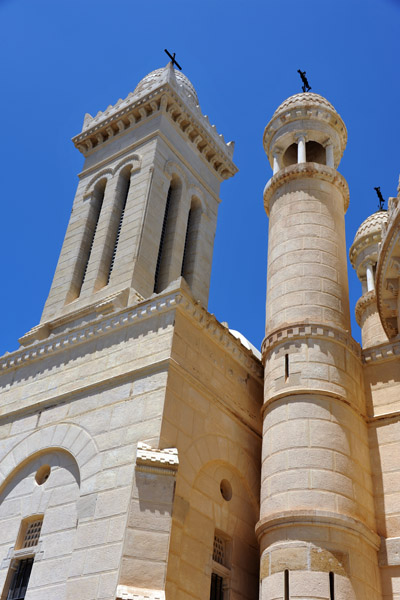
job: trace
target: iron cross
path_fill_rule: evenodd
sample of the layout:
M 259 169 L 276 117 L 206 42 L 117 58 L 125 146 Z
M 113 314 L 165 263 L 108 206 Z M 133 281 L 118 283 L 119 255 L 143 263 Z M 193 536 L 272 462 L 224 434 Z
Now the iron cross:
M 380 188 L 380 186 L 374 188 L 378 196 L 379 202 L 379 210 L 385 210 L 384 207 L 384 203 L 385 201 L 382 195 Z
M 299 74 L 303 83 L 302 90 L 304 92 L 308 92 L 312 89 L 308 82 L 306 75 L 306 71 L 302 72 L 299 68 L 297 72 L 299 73 Z
M 175 57 L 176 53 L 174 52 L 172 56 L 167 49 L 164 49 L 165 53 L 170 57 L 172 64 L 177 66 L 179 70 L 182 70 L 182 68 L 175 59 Z

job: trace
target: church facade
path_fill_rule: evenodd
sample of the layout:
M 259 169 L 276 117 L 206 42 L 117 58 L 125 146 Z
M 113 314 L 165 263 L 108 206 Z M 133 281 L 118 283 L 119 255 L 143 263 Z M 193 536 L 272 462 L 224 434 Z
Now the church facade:
M 362 348 L 351 338 L 344 219 L 349 200 L 348 184 L 337 170 L 347 142 L 346 126 L 329 101 L 314 93 L 296 94 L 281 104 L 264 131 L 264 147 L 274 173 L 263 191 L 269 222 L 268 273 L 265 338 L 260 353 L 241 335 L 206 311 L 221 183 L 236 173 L 232 147 L 202 113 L 193 84 L 170 64 L 147 75 L 127 98 L 93 117 L 86 114 L 82 131 L 72 140 L 85 159 L 60 257 L 40 322 L 21 338 L 19 350 L 0 358 L 0 600 L 301 600 L 400 600 L 400 356 L 398 283 L 400 276 L 400 197 L 390 198 L 388 210 L 375 213 L 360 226 L 349 254 L 363 287 L 355 312 L 362 331 Z

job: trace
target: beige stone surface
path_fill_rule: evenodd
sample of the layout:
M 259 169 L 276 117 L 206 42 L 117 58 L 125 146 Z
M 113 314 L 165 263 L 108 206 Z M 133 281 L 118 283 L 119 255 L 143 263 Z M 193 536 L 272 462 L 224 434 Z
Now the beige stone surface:
M 206 309 L 221 182 L 236 173 L 232 148 L 202 114 L 193 84 L 170 64 L 147 75 L 128 97 L 94 116 L 86 115 L 82 131 L 72 139 L 85 159 L 55 275 L 40 323 L 20 338 L 20 349 L 0 359 L 0 592 L 5 600 L 14 568 L 23 557 L 35 557 L 26 600 L 209 600 L 212 573 L 223 578 L 224 600 L 334 600 L 350 600 L 400 600 L 400 428 L 399 251 L 400 196 L 389 200 L 389 211 L 374 213 L 359 227 L 349 256 L 363 287 L 355 312 L 362 331 L 362 349 L 351 337 L 344 219 L 349 201 L 348 183 L 337 171 L 347 140 L 346 127 L 331 103 L 315 93 L 296 94 L 279 105 L 264 133 L 264 146 L 274 172 L 263 193 L 269 223 L 266 336 L 260 353 L 239 333 L 218 322 Z M 28 522 L 44 519 L 39 540 L 32 548 L 20 548 Z

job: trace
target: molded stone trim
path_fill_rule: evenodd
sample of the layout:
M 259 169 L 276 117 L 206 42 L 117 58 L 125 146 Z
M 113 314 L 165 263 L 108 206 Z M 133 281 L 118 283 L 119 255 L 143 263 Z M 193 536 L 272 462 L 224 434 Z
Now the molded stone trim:
M 390 360 L 400 357 L 400 338 L 399 340 L 391 342 L 363 350 L 362 355 L 363 362 L 367 364 L 372 363 Z
M 179 465 L 178 451 L 177 448 L 171 448 L 159 449 L 153 448 L 143 442 L 138 442 L 136 458 L 136 469 L 140 471 L 149 472 L 155 471 L 160 474 L 171 475 L 175 476 L 177 470 Z
M 200 471 L 209 463 L 213 461 L 218 461 L 236 470 L 249 494 L 249 498 L 255 507 L 259 510 L 260 470 L 258 465 L 254 464 L 250 455 L 243 452 L 238 452 L 238 448 L 237 443 L 226 437 L 214 435 L 204 436 L 195 440 L 181 457 L 182 470 L 188 475 L 187 482 L 193 488 L 195 480 Z M 185 462 L 190 462 L 191 468 L 187 469 L 183 466 Z M 199 468 L 199 458 L 201 463 Z
M 133 165 L 132 166 L 132 172 L 138 171 L 141 167 L 141 156 L 135 153 L 127 157 L 122 160 L 114 167 L 109 167 L 105 168 L 93 176 L 90 180 L 86 186 L 84 194 L 84 199 L 91 194 L 96 183 L 104 177 L 110 179 L 116 174 L 124 167 L 129 164 Z
M 368 307 L 376 302 L 376 297 L 375 290 L 371 290 L 360 297 L 356 304 L 355 311 L 355 315 L 357 324 L 361 327 L 361 319 L 364 312 Z
M 295 527 L 308 525 L 326 528 L 327 526 L 332 528 L 346 530 L 353 534 L 360 535 L 364 538 L 366 542 L 378 552 L 381 542 L 380 537 L 373 531 L 368 528 L 364 523 L 353 518 L 347 515 L 320 510 L 298 510 L 294 511 L 286 511 L 279 513 L 275 513 L 260 520 L 256 525 L 255 530 L 259 542 L 263 535 L 279 528 L 288 527 Z
M 32 460 L 36 455 L 61 450 L 71 455 L 76 461 L 80 473 L 81 495 L 86 494 L 87 480 L 101 470 L 101 465 L 97 447 L 93 439 L 88 432 L 79 426 L 71 423 L 59 423 L 59 424 L 41 428 L 21 440 L 6 454 L 0 460 L 0 492 L 13 476 L 15 471 Z
M 263 379 L 263 369 L 260 361 L 236 338 L 212 315 L 198 303 L 195 302 L 180 289 L 165 295 L 158 294 L 155 298 L 148 300 L 128 309 L 123 309 L 109 317 L 100 316 L 94 319 L 91 323 L 73 328 L 66 333 L 51 336 L 44 341 L 40 340 L 28 348 L 24 348 L 5 355 L 0 360 L 0 373 L 40 360 L 45 356 L 64 351 L 70 347 L 85 343 L 95 337 L 107 335 L 113 330 L 120 329 L 135 322 L 151 318 L 156 314 L 161 314 L 178 307 L 187 313 L 212 337 L 223 347 L 255 377 L 259 379 Z M 48 327 L 51 322 L 43 325 Z
M 308 178 L 316 180 L 322 180 L 336 185 L 342 194 L 344 203 L 344 211 L 346 212 L 349 205 L 350 198 L 348 184 L 342 175 L 333 168 L 318 163 L 308 162 L 295 164 L 281 169 L 267 182 L 264 191 L 264 205 L 267 215 L 269 215 L 269 203 L 274 193 L 284 184 L 299 178 Z
M 361 358 L 361 346 L 346 332 L 328 325 L 299 323 L 289 326 L 283 327 L 273 332 L 265 337 L 262 343 L 261 350 L 264 364 L 268 357 L 275 347 L 290 340 L 314 338 L 321 339 L 325 339 L 336 342 L 345 347 L 354 355 L 359 359 Z
M 222 135 L 218 135 L 214 126 L 210 124 L 208 117 L 203 115 L 199 106 L 189 107 L 167 82 L 156 90 L 135 100 L 135 96 L 133 94 L 123 101 L 118 101 L 124 107 L 99 121 L 96 125 L 87 128 L 72 139 L 76 147 L 86 156 L 102 144 L 107 142 L 161 111 L 168 115 L 176 124 L 187 138 L 189 142 L 193 143 L 205 160 L 221 179 L 226 179 L 234 175 L 238 170 L 231 159 L 234 146 L 230 141 L 227 145 Z
M 83 196 L 84 200 L 85 199 L 90 197 L 97 182 L 106 177 L 107 181 L 111 179 L 113 175 L 113 170 L 110 166 L 109 168 L 105 168 L 92 177 L 86 187 Z
M 152 590 L 121 585 L 118 585 L 117 589 L 116 600 L 165 600 L 165 591 L 161 590 Z

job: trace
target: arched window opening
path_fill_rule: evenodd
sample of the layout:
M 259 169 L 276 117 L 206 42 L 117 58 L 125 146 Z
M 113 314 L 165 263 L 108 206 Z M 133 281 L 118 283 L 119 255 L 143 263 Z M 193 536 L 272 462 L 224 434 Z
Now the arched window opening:
M 92 199 L 84 235 L 81 251 L 82 260 L 81 265 L 82 273 L 81 271 L 79 290 L 77 294 L 78 298 L 86 277 L 89 262 L 93 247 L 103 202 L 107 180 L 105 178 L 99 182 L 95 186 Z
M 295 164 L 297 164 L 298 160 L 298 148 L 297 143 L 292 143 L 287 149 L 283 155 L 282 160 L 283 167 L 286 167 Z
M 306 158 L 307 162 L 313 162 L 321 164 L 326 165 L 326 150 L 322 145 L 317 142 L 313 141 L 307 141 L 306 144 Z
M 131 167 L 129 166 L 121 172 L 120 178 L 118 184 L 116 207 L 113 217 L 113 223 L 111 227 L 112 231 L 110 231 L 110 246 L 112 249 L 112 254 L 110 255 L 106 285 L 109 284 L 112 272 L 114 267 L 116 255 L 121 233 L 128 195 L 129 193 L 131 178 Z
M 170 283 L 169 278 L 169 269 L 172 258 L 172 253 L 181 194 L 182 187 L 180 182 L 177 178 L 173 178 L 168 191 L 163 221 L 157 260 L 155 273 L 154 286 L 154 292 L 159 293 Z
M 199 232 L 201 219 L 201 207 L 200 203 L 197 199 L 193 199 L 191 207 L 189 211 L 186 232 L 185 243 L 182 262 L 181 274 L 190 286 L 193 285 L 195 265 L 199 236 Z

